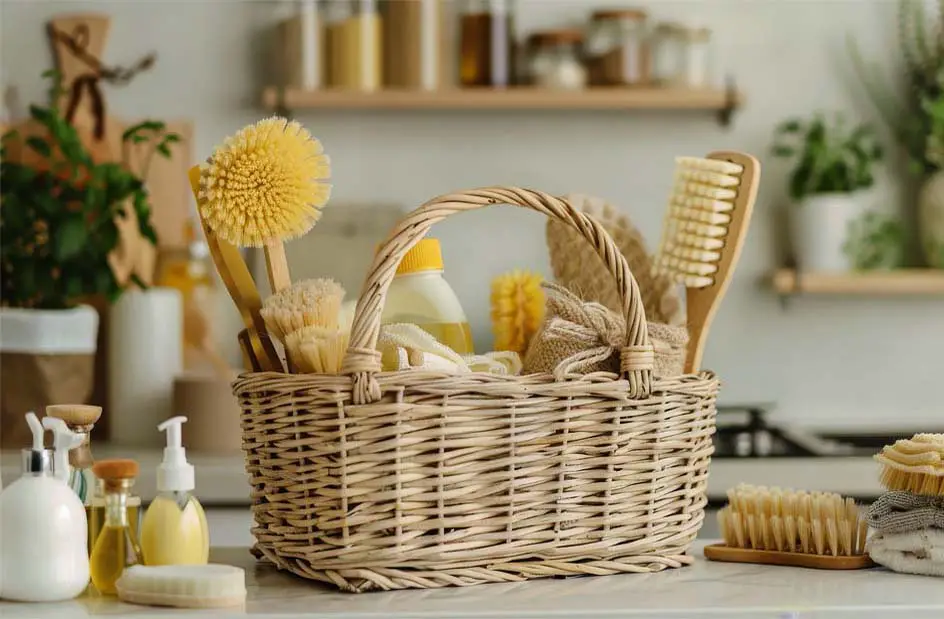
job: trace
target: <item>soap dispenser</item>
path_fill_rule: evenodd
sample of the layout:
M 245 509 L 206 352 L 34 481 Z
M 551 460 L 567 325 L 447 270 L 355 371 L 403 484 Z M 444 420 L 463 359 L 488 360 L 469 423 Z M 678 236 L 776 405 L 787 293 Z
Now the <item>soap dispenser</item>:
M 145 565 L 190 565 L 207 563 L 209 551 L 209 531 L 204 511 L 201 505 L 190 492 L 195 486 L 194 467 L 187 462 L 182 442 L 181 426 L 188 418 L 178 415 L 158 425 L 158 430 L 166 432 L 166 446 L 163 453 L 163 461 L 157 469 L 157 488 L 159 493 L 147 509 L 141 526 L 141 544 Z
M 84 506 L 72 489 L 55 474 L 55 459 L 68 460 L 68 449 L 82 440 L 64 426 L 54 425 L 55 444 L 63 453 L 56 453 L 43 447 L 44 428 L 34 413 L 27 413 L 26 419 L 33 436 L 33 448 L 23 450 L 23 475 L 0 493 L 0 537 L 3 541 L 3 551 L 0 555 L 0 580 L 2 584 L 2 595 L 5 599 L 26 602 L 51 602 L 72 599 L 85 591 L 89 581 L 89 559 L 87 549 L 87 526 Z M 66 465 L 65 476 L 70 472 Z

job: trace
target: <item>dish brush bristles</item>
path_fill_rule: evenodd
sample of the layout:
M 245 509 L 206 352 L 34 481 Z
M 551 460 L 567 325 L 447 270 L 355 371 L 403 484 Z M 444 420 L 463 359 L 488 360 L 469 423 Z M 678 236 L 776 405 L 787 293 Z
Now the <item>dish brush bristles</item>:
M 288 335 L 285 342 L 290 356 L 301 372 L 308 373 L 335 375 L 340 373 L 343 360 L 349 341 L 349 332 L 338 328 L 329 328 L 314 325 L 304 327 Z
M 521 355 L 525 353 L 532 338 L 539 328 L 544 317 L 545 305 L 545 297 L 541 284 L 544 278 L 539 274 L 518 270 L 497 277 L 492 281 L 490 301 L 493 332 L 495 338 L 494 347 L 496 351 L 512 351 Z
M 718 512 L 718 520 L 723 539 L 728 547 L 783 552 L 835 556 L 857 556 L 864 555 L 868 529 L 867 521 L 860 517 L 859 509 L 854 500 L 831 493 L 797 491 L 746 485 L 740 485 L 728 492 L 728 504 Z
M 260 313 L 266 325 L 267 330 L 284 344 L 288 335 L 308 326 L 315 326 L 331 329 L 337 329 L 341 307 L 345 292 L 342 286 L 332 279 L 321 278 L 298 281 L 294 283 L 288 288 L 270 296 L 264 302 Z
M 238 246 L 260 247 L 275 239 L 288 240 L 306 234 L 320 218 L 321 209 L 329 200 L 331 186 L 324 182 L 330 175 L 330 162 L 319 141 L 298 123 L 274 116 L 246 127 L 227 139 L 201 167 L 199 209 L 203 218 L 219 238 Z
M 669 205 L 660 248 L 654 266 L 656 272 L 690 288 L 705 288 L 713 284 L 729 224 L 743 169 L 741 165 L 727 161 L 680 156 L 676 161 L 675 183 Z
M 935 496 L 944 496 L 944 434 L 934 434 L 925 433 L 916 435 L 909 439 L 898 440 L 894 445 L 885 446 L 874 458 L 883 465 L 880 479 L 883 486 L 890 490 L 901 490 L 920 495 Z

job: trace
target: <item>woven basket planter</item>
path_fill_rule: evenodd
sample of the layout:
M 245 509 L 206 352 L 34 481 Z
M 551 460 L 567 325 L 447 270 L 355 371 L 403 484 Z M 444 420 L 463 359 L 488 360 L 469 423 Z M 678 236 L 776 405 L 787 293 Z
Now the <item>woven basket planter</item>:
M 282 569 L 353 592 L 511 582 L 540 577 L 650 572 L 692 563 L 688 550 L 703 521 L 718 381 L 710 372 L 653 380 L 653 360 L 640 293 L 625 260 L 601 226 L 557 197 L 518 188 L 490 188 L 435 198 L 406 217 L 377 254 L 362 291 L 341 376 L 245 373 L 233 386 L 242 408 L 243 445 L 251 484 L 257 551 Z M 595 249 L 615 278 L 627 320 L 627 342 L 621 352 L 622 375 L 599 373 L 556 381 L 552 375 L 501 376 L 475 373 L 452 375 L 421 371 L 381 372 L 376 346 L 385 294 L 401 258 L 434 224 L 451 214 L 492 204 L 526 206 L 576 228 Z

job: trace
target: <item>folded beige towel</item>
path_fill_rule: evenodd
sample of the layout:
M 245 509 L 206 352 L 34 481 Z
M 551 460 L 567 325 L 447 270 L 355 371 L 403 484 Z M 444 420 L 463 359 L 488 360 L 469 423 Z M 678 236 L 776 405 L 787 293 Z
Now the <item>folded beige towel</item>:
M 934 497 L 918 495 L 903 491 L 893 491 L 884 494 L 869 507 L 867 519 L 870 527 L 882 533 L 891 534 L 918 531 L 930 528 L 944 529 L 944 497 Z
M 944 577 L 944 531 L 936 529 L 924 529 L 926 530 L 895 534 L 876 533 L 867 543 L 867 550 L 873 561 L 896 572 Z

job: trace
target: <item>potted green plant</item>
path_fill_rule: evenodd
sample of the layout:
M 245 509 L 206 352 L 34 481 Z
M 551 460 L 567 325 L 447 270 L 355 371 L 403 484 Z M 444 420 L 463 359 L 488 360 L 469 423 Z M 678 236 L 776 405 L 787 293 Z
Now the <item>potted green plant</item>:
M 47 107 L 31 105 L 28 136 L 12 130 L 3 135 L 0 163 L 0 353 L 4 386 L 0 396 L 3 446 L 19 445 L 29 434 L 21 415 L 30 410 L 42 410 L 46 404 L 86 402 L 92 391 L 99 314 L 86 302 L 101 297 L 112 303 L 126 286 L 116 278 L 110 261 L 121 243 L 119 228 L 124 221 L 135 221 L 141 237 L 156 245 L 156 233 L 151 225 L 148 194 L 143 182 L 147 170 L 135 172 L 121 162 L 96 162 L 55 103 Z M 150 121 L 130 128 L 123 135 L 124 143 L 152 143 L 157 156 L 168 156 L 177 136 L 166 132 L 162 123 Z M 54 85 L 50 101 L 57 102 L 58 77 L 50 72 Z M 134 283 L 143 284 L 132 275 Z
M 858 49 L 852 41 L 851 49 L 854 63 L 873 102 L 909 158 L 912 169 L 922 183 L 918 201 L 918 223 L 922 246 L 928 266 L 944 269 L 944 12 L 944 5 L 938 4 L 937 16 L 930 13 L 924 0 L 899 0 L 898 28 L 900 35 L 900 47 L 905 75 L 906 90 L 901 97 L 882 83 L 876 67 L 865 63 Z
M 862 266 L 856 255 L 860 248 L 849 243 L 850 237 L 857 232 L 855 226 L 871 209 L 872 196 L 870 191 L 874 184 L 873 167 L 882 157 L 882 151 L 871 128 L 865 124 L 849 128 L 838 113 L 831 121 L 822 114 L 817 114 L 807 121 L 792 118 L 776 128 L 773 155 L 794 161 L 794 167 L 789 177 L 788 191 L 794 205 L 790 216 L 795 257 L 799 267 L 805 270 L 830 272 L 851 270 Z

